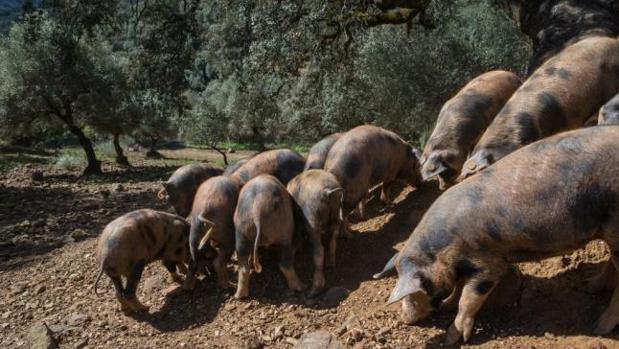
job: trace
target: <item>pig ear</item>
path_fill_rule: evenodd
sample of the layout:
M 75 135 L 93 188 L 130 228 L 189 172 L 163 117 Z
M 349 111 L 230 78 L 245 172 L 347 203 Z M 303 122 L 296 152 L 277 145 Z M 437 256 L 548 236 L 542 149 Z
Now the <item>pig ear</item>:
M 339 192 L 343 192 L 343 188 L 341 187 L 337 187 L 339 188 L 329 189 L 325 189 L 326 194 L 329 196 L 335 193 Z
M 421 282 L 420 278 L 416 275 L 414 265 L 413 267 L 412 263 L 405 258 L 404 257 L 400 263 L 399 273 L 399 277 L 397 282 L 386 305 L 389 305 L 400 300 L 405 297 L 414 293 L 420 292 L 424 292 Z
M 395 269 L 395 262 L 398 256 L 398 253 L 395 253 L 386 264 L 381 272 L 377 273 L 373 275 L 373 279 L 381 279 L 391 274 Z
M 211 226 L 212 227 L 216 226 L 214 225 L 216 224 L 212 221 L 204 217 L 202 213 L 198 216 L 198 220 Z

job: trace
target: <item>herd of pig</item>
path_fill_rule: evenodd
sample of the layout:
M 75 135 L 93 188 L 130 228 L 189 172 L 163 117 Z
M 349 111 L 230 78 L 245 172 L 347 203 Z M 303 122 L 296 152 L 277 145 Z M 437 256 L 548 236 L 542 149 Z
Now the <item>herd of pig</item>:
M 437 180 L 444 193 L 429 208 L 403 247 L 374 278 L 381 278 L 396 270 L 399 277 L 387 303 L 402 302 L 402 321 L 412 324 L 451 304 L 457 304 L 457 316 L 447 332 L 446 344 L 469 340 L 477 312 L 512 263 L 532 261 L 564 254 L 599 238 L 607 243 L 611 259 L 589 286 L 592 291 L 615 289 L 609 305 L 595 325 L 595 334 L 608 334 L 619 322 L 619 175 L 619 40 L 592 36 L 568 47 L 541 65 L 523 84 L 516 75 L 503 71 L 488 72 L 474 79 L 444 105 L 422 154 L 393 132 L 366 124 L 325 138 L 312 147 L 306 160 L 294 151 L 284 149 L 263 152 L 223 170 L 206 165 L 189 165 L 179 168 L 165 184 L 159 195 L 167 198 L 179 215 L 145 209 L 123 215 L 106 225 L 97 246 L 101 270 L 96 280 L 104 273 L 111 278 L 123 312 L 142 311 L 147 308 L 136 299 L 136 288 L 145 264 L 161 259 L 173 278 L 187 290 L 194 289 L 196 273 L 214 269 L 220 288 L 230 287 L 227 265 L 236 251 L 238 270 L 235 298 L 248 298 L 251 269 L 260 273 L 259 246 L 279 247 L 279 267 L 291 290 L 304 291 L 306 287 L 295 272 L 295 253 L 310 241 L 314 270 L 309 296 L 318 295 L 325 287 L 324 266 L 334 267 L 338 235 L 352 236 L 347 226 L 351 213 L 362 219 L 369 189 L 382 184 L 381 198 L 386 204 L 392 201 L 392 183 L 400 180 L 417 187 L 424 181 Z M 596 118 L 598 126 L 586 127 Z

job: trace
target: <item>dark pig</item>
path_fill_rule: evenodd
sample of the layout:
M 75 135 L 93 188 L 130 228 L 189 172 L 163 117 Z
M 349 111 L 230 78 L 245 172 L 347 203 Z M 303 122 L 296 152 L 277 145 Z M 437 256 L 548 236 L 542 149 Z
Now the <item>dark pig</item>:
M 193 289 L 195 285 L 195 275 L 200 263 L 199 257 L 201 253 L 197 252 L 207 245 L 216 248 L 217 253 L 213 263 L 213 267 L 217 274 L 219 287 L 225 288 L 229 286 L 226 266 L 235 250 L 233 217 L 237 202 L 240 186 L 239 182 L 226 176 L 217 176 L 208 179 L 200 186 L 195 196 L 192 209 L 188 219 L 191 225 L 189 240 L 190 260 L 188 273 L 183 288 L 189 290 Z
M 177 213 L 181 216 L 186 217 L 190 212 L 192 205 L 194 196 L 201 183 L 211 177 L 222 175 L 223 170 L 206 164 L 188 164 L 177 169 L 168 180 L 167 182 L 163 183 L 163 187 L 158 194 L 159 199 L 163 199 L 167 197 L 168 202 L 172 205 Z
M 100 264 L 100 270 L 94 286 L 95 293 L 100 277 L 104 273 L 111 279 L 116 291 L 116 296 L 121 306 L 121 310 L 126 313 L 145 311 L 149 309 L 136 298 L 136 290 L 144 268 L 148 264 L 156 260 L 162 260 L 164 265 L 171 275 L 174 281 L 181 283 L 182 279 L 177 273 L 177 268 L 182 272 L 186 272 L 185 263 L 189 263 L 188 240 L 190 226 L 183 217 L 163 212 L 147 209 L 141 209 L 126 214 L 110 222 L 104 229 L 98 240 L 97 247 L 97 258 Z M 123 286 L 121 277 L 126 277 L 126 285 Z
M 619 260 L 619 183 L 616 179 L 616 170 L 619 166 L 619 154 L 616 150 L 619 127 L 606 126 L 585 128 L 560 134 L 531 144 L 511 154 L 479 174 L 449 189 L 433 203 L 396 257 L 395 264 L 399 277 L 388 303 L 402 300 L 402 319 L 408 323 L 413 323 L 425 317 L 455 290 L 456 285 L 463 285 L 457 315 L 447 334 L 447 342 L 451 345 L 462 337 L 466 342 L 471 336 L 475 317 L 485 300 L 512 263 L 528 262 L 565 254 L 584 246 L 590 241 L 601 238 L 610 248 L 613 267 L 605 273 L 616 277 Z M 615 291 L 609 306 L 598 320 L 595 333 L 608 334 L 619 322 L 619 289 L 615 280 Z
M 258 252 L 258 246 L 277 246 L 280 251 L 280 269 L 284 275 L 290 288 L 296 291 L 303 291 L 305 287 L 298 277 L 294 268 L 294 259 L 297 240 L 293 213 L 292 200 L 286 189 L 278 179 L 270 175 L 260 175 L 249 181 L 241 190 L 236 210 L 234 214 L 234 221 L 236 244 L 236 251 L 239 265 L 237 290 L 235 295 L 237 299 L 245 298 L 249 295 L 250 255 L 253 255 L 253 269 L 260 274 L 262 268 L 259 261 Z
M 272 175 L 285 185 L 294 177 L 303 171 L 305 163 L 305 159 L 295 151 L 288 149 L 279 149 L 264 152 L 254 156 L 237 169 L 231 176 L 238 179 L 241 183 L 245 183 L 257 176 L 263 174 Z
M 324 138 L 312 146 L 309 151 L 305 167 L 305 170 L 316 169 L 323 169 L 329 151 L 333 145 L 342 135 L 342 133 L 334 133 Z
M 310 296 L 317 295 L 325 286 L 324 268 L 325 256 L 322 238 L 325 237 L 329 239 L 329 247 L 326 262 L 327 267 L 334 267 L 336 256 L 336 243 L 343 220 L 342 213 L 343 189 L 332 174 L 323 170 L 313 169 L 301 173 L 288 183 L 287 189 L 294 201 L 295 209 L 295 222 L 299 230 L 301 226 L 307 233 L 313 249 L 314 275 Z
M 247 159 L 241 159 L 232 164 L 227 166 L 222 174 L 228 176 L 233 174 L 239 168 L 249 160 Z
M 387 202 L 392 201 L 389 192 L 391 183 L 396 180 L 402 180 L 414 186 L 418 186 L 421 181 L 419 161 L 416 151 L 407 143 L 395 133 L 375 126 L 363 125 L 352 129 L 344 134 L 332 147 L 325 163 L 325 170 L 333 174 L 344 189 L 344 213 L 348 214 L 359 204 L 359 217 L 364 217 L 364 200 L 370 188 L 383 182 L 383 192 L 381 196 Z
M 619 125 L 619 94 L 617 94 L 600 109 L 597 121 L 597 125 Z
M 442 107 L 434 129 L 424 148 L 420 161 L 422 178 L 426 181 L 437 178 L 442 190 L 453 183 L 459 174 L 466 158 L 495 116 L 521 84 L 520 80 L 514 73 L 499 70 L 485 73 L 472 80 Z
M 540 139 L 562 131 L 582 127 L 588 117 L 597 112 L 601 106 L 619 91 L 619 79 L 608 78 L 619 74 L 619 40 L 612 38 L 594 37 L 583 40 L 568 47 L 542 65 L 515 93 L 499 113 L 483 135 L 463 167 L 461 178 L 465 178 L 482 170 L 518 148 Z

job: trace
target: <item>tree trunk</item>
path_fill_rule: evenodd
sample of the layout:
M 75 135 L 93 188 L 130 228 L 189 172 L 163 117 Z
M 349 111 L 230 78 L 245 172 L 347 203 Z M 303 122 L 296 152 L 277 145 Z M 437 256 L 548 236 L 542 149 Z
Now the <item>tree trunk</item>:
M 267 149 L 266 148 L 264 141 L 264 138 L 257 127 L 252 127 L 252 131 L 254 135 L 254 141 L 256 142 L 259 151 L 263 151 Z
M 222 150 L 215 145 L 211 145 L 210 148 L 214 150 L 220 154 L 222 155 L 225 166 L 227 166 L 229 165 L 226 152 L 223 150 Z
M 121 148 L 119 137 L 120 139 L 120 134 L 116 132 L 113 136 L 113 143 L 116 154 L 116 158 L 115 161 L 120 165 L 126 166 L 130 166 L 128 159 L 124 154 L 122 147 Z
M 156 150 L 157 138 L 155 137 L 150 137 L 151 139 L 151 143 L 149 151 L 146 153 L 146 157 L 148 158 L 152 158 L 157 159 L 164 157 Z
M 87 167 L 83 170 L 82 176 L 94 175 L 98 175 L 102 174 L 101 166 L 100 161 L 97 160 L 95 152 L 92 143 L 89 139 L 83 132 L 80 128 L 70 123 L 69 125 L 70 132 L 76 136 L 86 155 L 87 161 Z

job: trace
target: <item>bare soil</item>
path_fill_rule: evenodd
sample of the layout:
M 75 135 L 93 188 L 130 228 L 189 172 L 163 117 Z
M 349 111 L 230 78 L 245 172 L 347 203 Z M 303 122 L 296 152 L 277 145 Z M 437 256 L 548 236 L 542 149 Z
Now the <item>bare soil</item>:
M 375 281 L 371 278 L 403 243 L 426 210 L 439 194 L 438 188 L 428 186 L 415 190 L 404 187 L 393 207 L 385 208 L 376 200 L 371 200 L 368 219 L 353 225 L 354 239 L 338 241 L 337 268 L 327 271 L 328 295 L 314 300 L 289 292 L 277 268 L 275 254 L 268 250 L 263 253 L 264 273 L 252 275 L 249 301 L 234 301 L 231 292 L 218 291 L 212 276 L 205 277 L 193 293 L 172 292 L 176 286 L 159 263 L 149 265 L 142 278 L 138 295 L 150 308 L 149 313 L 128 317 L 119 312 L 110 281 L 104 277 L 99 288 L 102 295 L 95 295 L 91 288 L 97 273 L 94 250 L 96 238 L 106 224 L 114 218 L 131 210 L 145 207 L 171 211 L 165 203 L 157 200 L 159 186 L 182 161 L 213 160 L 219 156 L 206 150 L 163 151 L 165 159 L 147 160 L 137 153 L 128 153 L 134 168 L 122 168 L 109 164 L 104 165 L 106 176 L 78 179 L 78 173 L 60 170 L 44 161 L 12 166 L 0 174 L 0 348 L 21 348 L 29 346 L 26 335 L 30 327 L 39 322 L 47 324 L 63 348 L 291 348 L 302 334 L 319 329 L 329 331 L 344 345 L 357 348 L 440 348 L 447 328 L 454 318 L 453 312 L 438 313 L 416 326 L 406 326 L 398 322 L 398 306 L 384 307 L 396 278 Z M 465 348 L 580 348 L 586 349 L 619 348 L 619 330 L 604 338 L 592 336 L 593 324 L 610 300 L 610 293 L 591 295 L 584 291 L 585 280 L 600 270 L 608 255 L 602 242 L 593 242 L 583 249 L 565 256 L 519 265 L 521 282 L 505 283 L 512 295 L 506 304 L 482 310 L 476 322 L 476 333 Z M 312 268 L 306 246 L 298 255 L 297 269 L 304 281 L 310 283 Z M 32 172 L 43 172 L 43 181 L 32 180 Z M 249 155 L 242 152 L 233 155 L 233 159 Z

